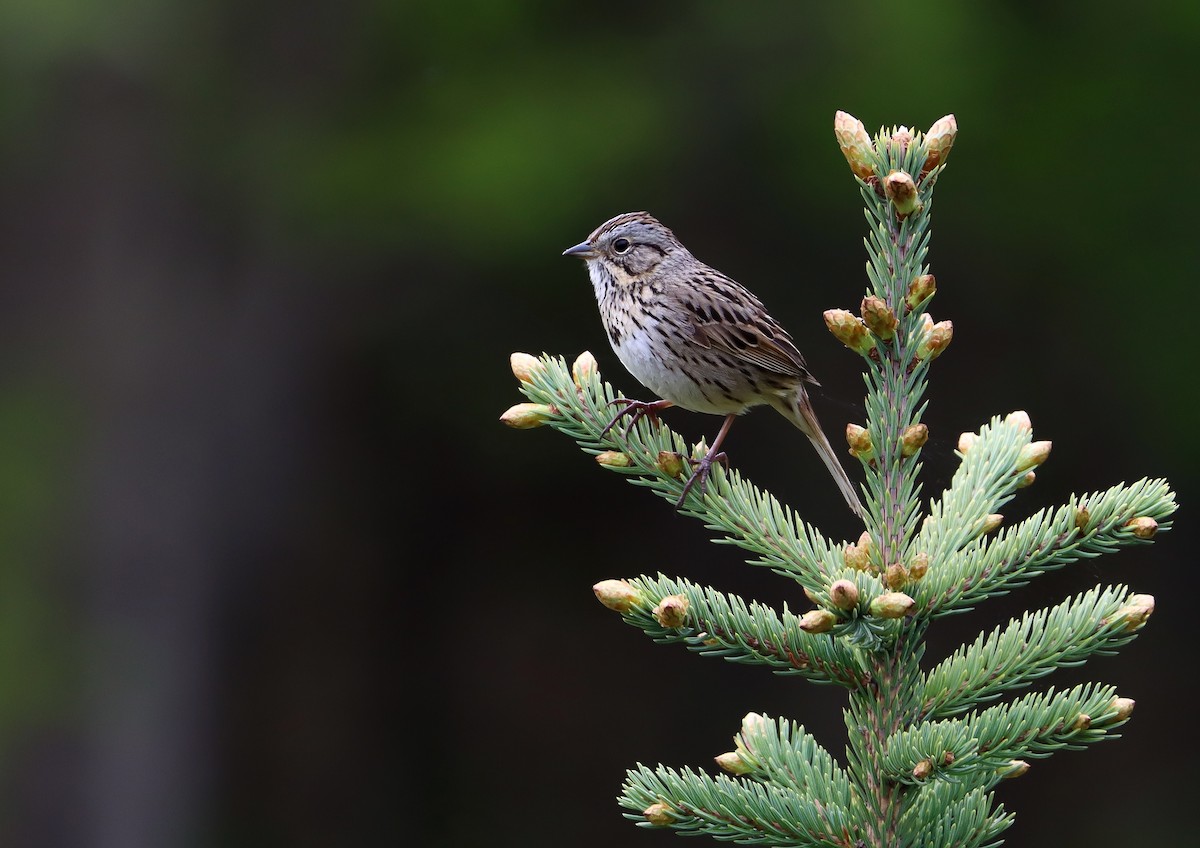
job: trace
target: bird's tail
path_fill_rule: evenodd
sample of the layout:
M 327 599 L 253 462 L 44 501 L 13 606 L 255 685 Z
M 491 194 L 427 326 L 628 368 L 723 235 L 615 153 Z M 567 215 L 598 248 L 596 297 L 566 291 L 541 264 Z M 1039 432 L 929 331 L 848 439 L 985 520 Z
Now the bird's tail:
M 816 417 L 806 392 L 801 387 L 795 395 L 780 398 L 772 405 L 807 436 L 836 483 L 850 508 L 858 517 L 863 517 L 864 509 L 856 488 L 844 469 L 823 431 Z

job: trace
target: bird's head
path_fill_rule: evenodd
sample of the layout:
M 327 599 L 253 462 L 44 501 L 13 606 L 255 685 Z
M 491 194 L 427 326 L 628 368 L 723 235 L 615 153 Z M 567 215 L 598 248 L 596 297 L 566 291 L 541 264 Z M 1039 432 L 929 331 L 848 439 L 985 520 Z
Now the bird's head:
M 642 280 L 662 263 L 687 252 L 670 230 L 647 212 L 633 212 L 616 216 L 600 226 L 583 242 L 564 251 L 563 255 L 577 256 L 587 261 L 590 269 L 595 263 L 606 268 L 618 283 L 629 283 Z

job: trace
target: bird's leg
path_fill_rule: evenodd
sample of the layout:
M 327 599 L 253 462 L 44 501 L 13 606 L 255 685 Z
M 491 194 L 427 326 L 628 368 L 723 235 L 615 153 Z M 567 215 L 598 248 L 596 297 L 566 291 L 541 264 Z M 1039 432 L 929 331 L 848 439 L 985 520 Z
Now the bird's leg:
M 699 485 L 701 494 L 705 493 L 707 480 L 713 462 L 721 462 L 728 468 L 728 460 L 726 454 L 720 451 L 720 447 L 726 436 L 737 414 L 728 414 L 725 419 L 712 445 L 701 460 L 689 460 L 695 464 L 695 469 L 685 485 L 675 506 L 676 510 L 681 508 L 693 486 Z
M 648 416 L 652 422 L 657 423 L 657 413 L 661 410 L 673 406 L 673 402 L 666 400 L 647 402 L 626 398 L 617 398 L 609 402 L 609 405 L 620 403 L 626 404 L 609 422 L 601 432 L 599 438 L 603 439 L 622 417 L 627 415 L 632 416 L 623 431 L 623 435 L 626 439 L 634 425 L 644 416 Z

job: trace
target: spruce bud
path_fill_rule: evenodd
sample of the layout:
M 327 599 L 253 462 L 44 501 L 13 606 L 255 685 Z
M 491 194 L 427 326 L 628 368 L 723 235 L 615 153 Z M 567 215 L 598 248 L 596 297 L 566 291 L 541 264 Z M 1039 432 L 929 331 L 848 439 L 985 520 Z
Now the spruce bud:
M 534 375 L 544 369 L 543 363 L 537 358 L 529 354 L 520 352 L 515 352 L 510 355 L 510 366 L 515 377 L 522 382 L 530 383 Z
M 627 612 L 640 601 L 640 596 L 636 589 L 630 584 L 624 580 L 610 579 L 599 582 L 593 586 L 593 590 L 598 600 L 608 609 L 622 613 Z
M 1080 713 L 1076 718 L 1072 725 L 1072 729 L 1077 731 L 1089 729 L 1091 727 L 1092 721 L 1091 717 L 1085 713 Z
M 922 208 L 915 183 L 910 175 L 903 171 L 891 171 L 883 181 L 885 194 L 894 207 L 898 219 L 903 219 Z
M 1036 475 L 1034 471 L 1030 470 L 1024 475 L 1017 484 L 1018 489 L 1026 488 L 1034 483 L 1036 479 Z
M 633 466 L 632 458 L 627 454 L 623 452 L 610 450 L 601 452 L 595 456 L 595 461 L 602 466 L 613 468 L 625 468 Z
M 908 127 L 901 125 L 892 134 L 890 140 L 890 144 L 902 154 L 906 151 L 912 140 L 912 132 Z
M 931 775 L 933 770 L 933 762 L 929 759 L 923 759 L 916 764 L 912 771 L 913 777 L 919 781 L 923 781 Z
M 837 616 L 825 609 L 816 609 L 806 613 L 799 619 L 798 626 L 802 631 L 812 634 L 817 634 L 829 632 L 837 622 Z
M 860 319 L 848 311 L 840 309 L 832 309 L 824 312 L 824 319 L 831 333 L 847 347 L 861 354 L 865 355 L 875 347 L 875 340 Z
M 876 296 L 868 296 L 863 299 L 860 309 L 863 322 L 867 327 L 877 338 L 886 341 L 894 338 L 899 319 L 883 300 Z
M 594 356 L 589 351 L 585 351 L 577 357 L 572 366 L 572 376 L 576 387 L 582 389 L 584 384 L 593 376 L 598 374 L 598 364 Z
M 509 408 L 500 418 L 501 422 L 514 429 L 531 429 L 545 425 L 549 417 L 557 414 L 557 409 L 550 405 L 534 403 L 519 403 Z
M 1134 536 L 1140 539 L 1150 539 L 1155 535 L 1158 529 L 1158 524 L 1153 518 L 1147 517 L 1138 517 L 1127 522 L 1125 526 L 1129 528 Z
M 953 338 L 953 325 L 951 321 L 947 320 L 935 323 L 928 329 L 928 334 L 924 335 L 916 350 L 916 356 L 920 359 L 927 359 L 931 361 L 941 355 Z M 922 317 L 928 317 L 927 313 Z
M 959 437 L 957 444 L 957 449 L 959 453 L 965 455 L 976 442 L 978 439 L 978 435 L 974 433 L 964 432 Z
M 914 278 L 907 288 L 906 303 L 909 309 L 914 309 L 936 292 L 936 280 L 933 274 L 925 274 Z
M 1028 414 L 1022 410 L 1012 412 L 1007 415 L 1005 421 L 1009 424 L 1015 426 L 1021 431 L 1032 432 L 1032 427 L 1031 420 Z
M 656 461 L 656 467 L 660 471 L 668 476 L 676 478 L 680 477 L 683 471 L 684 465 L 683 457 L 679 453 L 671 451 L 660 451 L 657 456 Z
M 743 740 L 762 733 L 767 729 L 770 722 L 765 716 L 756 712 L 750 712 L 745 715 L 741 723 L 740 733 Z
M 1077 508 L 1075 516 L 1075 526 L 1082 531 L 1086 531 L 1091 521 L 1090 511 L 1084 505 Z
M 743 775 L 748 773 L 753 770 L 751 765 L 745 761 L 737 751 L 731 751 L 721 754 L 714 758 L 719 767 L 726 771 L 735 775 Z
M 849 446 L 851 455 L 865 460 L 873 456 L 873 446 L 869 431 L 862 426 L 852 423 L 848 423 L 846 429 L 846 439 Z
M 838 111 L 835 115 L 834 131 L 838 143 L 852 171 L 856 176 L 865 181 L 874 176 L 875 153 L 872 140 L 861 121 L 844 111 Z
M 1124 620 L 1125 624 L 1124 631 L 1131 632 L 1143 625 L 1153 612 L 1155 607 L 1154 596 L 1146 594 L 1136 594 L 1129 597 L 1126 603 L 1115 612 L 1115 620 Z
M 1010 779 L 1020 777 L 1027 773 L 1030 769 L 1030 765 L 1027 761 L 1014 759 L 1010 761 L 1008 765 L 998 770 L 1002 779 Z
M 901 435 L 901 451 L 903 456 L 910 457 L 917 453 L 920 448 L 924 446 L 928 439 L 928 427 L 923 423 L 918 423 L 905 428 Z
M 901 592 L 889 592 L 877 596 L 871 603 L 869 608 L 872 615 L 880 618 L 891 619 L 898 619 L 903 617 L 911 611 L 915 603 L 913 598 Z
M 844 550 L 843 558 L 846 566 L 859 571 L 864 571 L 869 569 L 870 565 L 870 550 L 854 543 L 850 543 Z
M 1052 445 L 1052 441 L 1036 441 L 1022 447 L 1018 457 L 1017 466 L 1017 471 L 1025 471 L 1040 465 L 1048 458 Z
M 896 590 L 903 588 L 909 581 L 909 574 L 906 568 L 900 563 L 896 562 L 887 567 L 884 577 L 884 582 L 887 587 L 891 589 Z
M 984 518 L 980 535 L 985 535 L 997 529 L 1003 523 L 1003 515 L 998 513 L 989 514 Z
M 1119 721 L 1124 721 L 1129 719 L 1134 709 L 1136 703 L 1134 699 L 1122 697 L 1115 697 L 1111 703 L 1111 707 L 1115 712 L 1114 720 Z
M 857 586 L 853 581 L 846 579 L 839 579 L 831 585 L 828 593 L 830 602 L 835 607 L 842 610 L 849 610 L 857 606 L 859 599 L 859 591 Z
M 687 597 L 680 594 L 665 596 L 652 610 L 652 615 L 663 628 L 673 629 L 681 627 L 686 623 L 687 613 L 690 603 Z
M 924 144 L 927 155 L 919 176 L 923 177 L 932 170 L 945 162 L 955 141 L 957 133 L 957 124 L 954 114 L 949 114 L 936 121 L 924 135 Z
M 670 809 L 665 803 L 655 803 L 646 808 L 642 813 L 649 823 L 655 826 L 665 826 L 670 824 L 674 821 L 674 817 L 671 813 Z
M 928 571 L 929 561 L 929 555 L 924 552 L 920 552 L 914 555 L 908 568 L 909 578 L 913 581 L 918 581 L 922 579 Z

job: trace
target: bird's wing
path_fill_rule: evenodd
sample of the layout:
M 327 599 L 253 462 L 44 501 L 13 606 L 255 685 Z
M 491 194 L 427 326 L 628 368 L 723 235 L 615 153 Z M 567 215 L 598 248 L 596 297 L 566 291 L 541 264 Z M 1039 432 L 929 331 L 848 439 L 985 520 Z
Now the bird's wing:
M 685 318 L 692 331 L 693 341 L 703 347 L 719 350 L 767 371 L 816 383 L 790 336 L 768 312 L 756 297 L 730 278 L 710 269 L 678 287 L 675 293 L 686 314 Z

